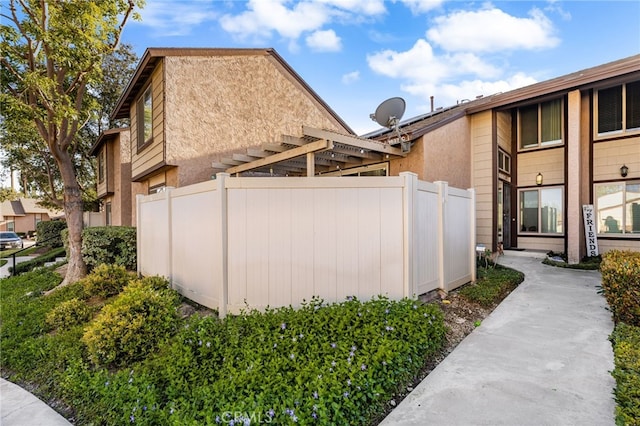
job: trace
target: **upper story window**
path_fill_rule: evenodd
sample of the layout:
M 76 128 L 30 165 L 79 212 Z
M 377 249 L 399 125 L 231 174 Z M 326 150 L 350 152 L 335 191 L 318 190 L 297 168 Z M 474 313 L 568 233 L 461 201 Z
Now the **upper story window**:
M 498 152 L 498 170 L 506 174 L 510 174 L 511 172 L 511 156 L 501 149 L 499 149 Z
M 595 200 L 597 215 L 597 230 L 598 234 L 632 234 L 640 236 L 640 181 L 600 183 L 595 185 Z
M 98 162 L 97 166 L 98 180 L 99 184 L 104 182 L 105 174 L 105 164 L 106 148 L 103 148 L 97 158 L 97 162 Z
M 597 136 L 633 131 L 640 131 L 640 81 L 624 84 L 604 89 L 598 90 L 596 94 L 597 128 Z
M 519 145 L 520 149 L 527 149 L 562 143 L 563 125 L 562 102 L 561 98 L 525 107 L 518 108 L 518 131 Z
M 152 86 L 149 85 L 139 100 L 137 106 L 137 115 L 138 139 L 137 144 L 139 148 L 146 144 L 152 138 L 153 120 Z

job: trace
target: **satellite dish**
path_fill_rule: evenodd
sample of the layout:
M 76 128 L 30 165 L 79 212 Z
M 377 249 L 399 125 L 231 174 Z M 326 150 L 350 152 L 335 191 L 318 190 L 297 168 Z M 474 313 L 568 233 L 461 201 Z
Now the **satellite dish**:
M 379 105 L 376 110 L 375 113 L 370 115 L 370 118 L 382 126 L 393 129 L 396 128 L 405 111 L 406 105 L 404 99 L 399 97 L 394 97 L 386 100 Z
M 379 105 L 374 113 L 370 114 L 370 118 L 382 126 L 395 130 L 399 141 L 401 145 L 401 149 L 403 153 L 409 153 L 411 145 L 410 141 L 405 141 L 401 136 L 399 128 L 399 123 L 405 111 L 406 104 L 403 98 L 398 97 L 394 97 L 386 100 Z

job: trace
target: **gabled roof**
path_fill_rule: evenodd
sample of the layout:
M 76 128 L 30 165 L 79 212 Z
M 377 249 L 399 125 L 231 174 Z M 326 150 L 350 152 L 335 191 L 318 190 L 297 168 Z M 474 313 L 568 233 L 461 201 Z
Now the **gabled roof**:
M 1 203 L 0 204 L 0 216 L 6 217 L 9 216 L 24 216 L 28 214 L 47 214 L 51 217 L 61 216 L 63 213 L 60 211 L 52 210 L 38 205 L 39 201 L 31 198 L 20 198 L 16 200 L 7 200 Z
M 95 156 L 98 152 L 101 146 L 108 141 L 113 139 L 122 132 L 131 130 L 127 126 L 122 128 L 114 128 L 106 130 L 101 133 L 96 141 L 92 146 L 89 152 L 89 156 Z
M 583 70 L 506 92 L 477 98 L 475 100 L 462 102 L 456 105 L 438 110 L 402 121 L 400 124 L 401 134 L 408 136 L 409 140 L 413 140 L 452 121 L 464 116 L 492 109 L 511 108 L 517 105 L 534 102 L 547 97 L 556 97 L 560 94 L 574 90 L 591 88 L 606 80 L 613 81 L 635 75 L 640 80 L 640 54 L 630 57 Z M 383 140 L 395 137 L 393 131 L 384 128 L 367 134 L 361 137 Z
M 111 119 L 123 119 L 128 118 L 132 102 L 150 76 L 158 62 L 163 58 L 169 56 L 270 56 L 277 60 L 287 73 L 299 83 L 344 129 L 355 135 L 352 129 L 318 95 L 288 64 L 273 48 L 262 48 L 258 49 L 244 48 L 147 48 L 132 78 L 118 101 L 114 110 L 111 115 Z

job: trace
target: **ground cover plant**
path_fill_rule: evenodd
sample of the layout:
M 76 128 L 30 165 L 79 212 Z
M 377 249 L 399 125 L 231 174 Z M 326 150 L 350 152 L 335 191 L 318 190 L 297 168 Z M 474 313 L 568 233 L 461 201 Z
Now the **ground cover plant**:
M 364 302 L 353 298 L 329 306 L 314 298 L 298 311 L 289 308 L 232 316 L 220 322 L 215 316 L 195 315 L 180 320 L 163 329 L 161 338 L 137 343 L 149 346 L 141 358 L 135 351 L 125 364 L 91 354 L 92 330 L 105 316 L 118 319 L 112 324 L 141 323 L 167 317 L 166 304 L 143 303 L 139 305 L 122 302 L 133 289 L 145 288 L 153 297 L 146 298 L 138 293 L 132 298 L 158 301 L 159 293 L 175 311 L 175 296 L 162 279 L 148 279 L 144 285 L 133 277 L 118 295 L 95 294 L 105 287 L 80 282 L 60 288 L 46 297 L 42 293 L 57 286 L 61 278 L 51 270 L 43 269 L 0 281 L 0 293 L 3 308 L 0 314 L 0 358 L 3 376 L 24 385 L 46 401 L 56 401 L 55 406 L 77 424 L 198 424 L 235 421 L 256 423 L 269 421 L 275 424 L 369 424 L 384 412 L 388 399 L 413 380 L 426 363 L 442 350 L 446 338 L 442 312 L 437 304 L 424 304 L 411 300 L 395 302 L 382 298 Z M 132 317 L 118 313 L 124 305 L 137 306 Z M 105 336 L 106 341 L 118 336 Z
M 615 367 L 612 374 L 616 381 L 616 387 L 614 391 L 616 403 L 616 425 L 640 425 L 640 252 L 616 251 L 607 252 L 604 256 L 601 267 L 602 277 L 602 291 L 607 300 L 615 323 L 615 327 L 610 339 L 613 345 Z
M 599 270 L 602 259 L 601 255 L 595 256 L 584 256 L 579 263 L 573 264 L 567 262 L 567 255 L 564 253 L 558 253 L 551 251 L 547 253 L 547 257 L 542 262 L 542 263 L 553 266 L 572 269 L 591 270 Z
M 494 305 L 505 297 L 523 281 L 525 275 L 520 272 L 503 266 L 498 264 L 494 264 L 489 267 L 477 268 L 477 279 L 475 283 L 463 287 L 460 291 L 460 295 L 472 302 L 478 303 L 480 306 L 489 307 Z

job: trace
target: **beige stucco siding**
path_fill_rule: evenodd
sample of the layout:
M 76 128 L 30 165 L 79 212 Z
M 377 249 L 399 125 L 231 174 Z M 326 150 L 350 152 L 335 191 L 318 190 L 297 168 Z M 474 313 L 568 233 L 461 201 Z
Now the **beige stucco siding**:
M 492 158 L 492 114 L 490 110 L 473 115 L 471 119 L 472 175 L 472 186 L 476 191 L 476 212 L 477 242 L 491 248 L 493 238 L 493 206 L 494 202 L 493 189 L 494 185 L 493 176 L 494 166 Z
M 630 169 L 627 178 L 640 178 L 640 136 L 632 138 L 594 143 L 594 164 L 593 177 L 594 181 L 611 180 L 620 179 L 620 167 L 624 164 Z
M 536 186 L 536 177 L 539 172 L 543 175 L 543 184 L 546 185 L 564 184 L 564 147 L 561 146 L 557 148 L 528 152 L 521 152 L 518 156 L 518 186 Z
M 616 239 L 598 239 L 598 249 L 601 254 L 611 250 L 626 250 L 640 252 L 640 241 Z
M 243 56 L 189 57 L 174 56 L 165 58 L 166 76 L 166 137 L 167 163 L 179 166 L 179 187 L 209 179 L 213 173 L 211 164 L 222 153 L 240 151 L 245 148 L 280 141 L 283 134 L 301 135 L 302 125 L 344 131 L 318 102 L 304 90 L 298 82 L 282 70 L 281 65 L 268 55 L 241 55 Z
M 164 79 L 162 62 L 161 61 L 152 74 L 151 78 L 152 90 L 153 122 L 153 140 L 150 145 L 146 146 L 142 150 L 138 150 L 138 138 L 137 101 L 131 106 L 131 152 L 132 174 L 133 178 L 143 175 L 162 164 L 164 160 L 164 143 L 165 139 L 164 130 L 164 118 L 163 114 L 164 104 Z M 139 94 L 142 95 L 144 91 Z
M 469 166 L 471 154 L 469 130 L 470 124 L 469 118 L 465 116 L 437 129 L 425 136 L 425 161 L 424 180 L 429 181 L 443 180 L 448 182 L 450 186 L 467 189 L 471 187 L 471 174 Z

